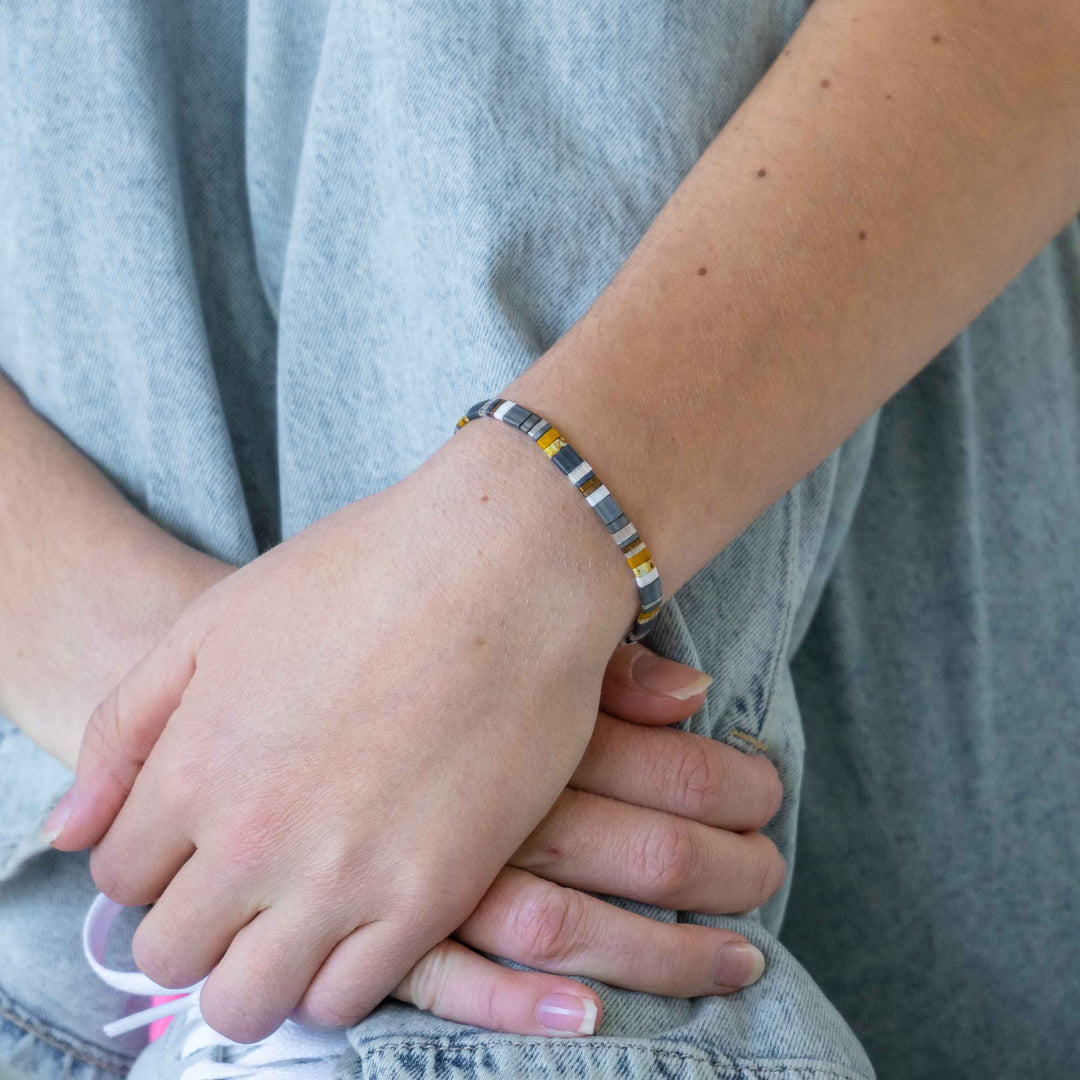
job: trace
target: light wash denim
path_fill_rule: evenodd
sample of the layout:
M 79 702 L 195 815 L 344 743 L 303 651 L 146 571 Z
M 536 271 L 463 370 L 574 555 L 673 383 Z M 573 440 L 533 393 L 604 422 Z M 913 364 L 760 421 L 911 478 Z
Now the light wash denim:
M 802 0 L 374 0 L 349 3 L 45 2 L 0 4 L 0 368 L 155 521 L 206 551 L 240 564 L 338 506 L 394 483 L 440 446 L 465 408 L 520 374 L 589 307 L 702 151 L 778 54 L 806 10 Z M 763 980 L 733 997 L 676 1001 L 601 986 L 607 1014 L 599 1035 L 579 1042 L 482 1033 L 389 1002 L 353 1030 L 340 1079 L 864 1080 L 898 1078 L 1073 1078 L 1080 1067 L 1080 969 L 1075 882 L 1080 872 L 1080 236 L 1073 222 L 931 366 L 670 600 L 649 644 L 716 676 L 692 729 L 774 759 L 785 783 L 785 804 L 769 830 L 794 869 L 792 886 L 747 918 L 706 918 L 615 901 L 658 918 L 737 927 L 767 953 Z M 36 1080 L 122 1076 L 137 1045 L 105 1040 L 99 1025 L 130 1007 L 84 968 L 77 937 L 92 890 L 84 858 L 40 850 L 32 835 L 69 777 L 8 723 L 0 728 L 0 1057 Z

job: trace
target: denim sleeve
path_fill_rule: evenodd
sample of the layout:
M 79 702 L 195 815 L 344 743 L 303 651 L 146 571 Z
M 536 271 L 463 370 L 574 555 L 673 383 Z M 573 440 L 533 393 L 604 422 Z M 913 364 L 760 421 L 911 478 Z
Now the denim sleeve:
M 759 909 L 737 919 L 671 912 L 611 897 L 610 902 L 663 921 L 693 922 L 736 929 L 762 948 L 768 962 L 760 982 L 731 996 L 677 1000 L 618 989 L 587 980 L 603 997 L 606 1017 L 596 1037 L 572 1040 L 493 1034 L 438 1019 L 401 1004 L 388 1003 L 350 1031 L 351 1052 L 339 1067 L 339 1080 L 402 1080 L 419 1077 L 441 1080 L 493 1080 L 497 1077 L 593 1080 L 664 1078 L 671 1080 L 849 1080 L 873 1078 L 873 1069 L 855 1036 L 812 979 L 778 939 L 792 875 L 783 891 Z M 767 830 L 793 869 L 804 743 L 789 663 L 823 587 L 857 501 L 875 437 L 876 415 L 816 470 L 760 516 L 757 521 L 670 600 L 649 642 L 659 653 L 699 667 L 715 676 L 705 705 L 685 726 L 751 753 L 766 753 L 779 769 L 786 790 L 782 808 Z
M 476 4 L 447 0 L 272 4 L 3 5 L 0 14 L 0 148 L 0 364 L 42 412 L 159 524 L 201 549 L 240 563 L 346 502 L 383 489 L 415 468 L 447 438 L 464 406 L 514 378 L 576 321 L 619 267 L 683 177 L 779 53 L 807 7 L 804 0 L 657 0 Z M 770 966 L 760 983 L 732 997 L 674 1001 L 604 987 L 605 1023 L 598 1037 L 574 1042 L 489 1035 L 388 1003 L 355 1029 L 343 1076 L 870 1077 L 872 1068 L 847 1026 L 777 939 L 787 894 L 744 919 L 700 920 L 736 927 L 763 948 Z M 792 866 L 804 743 L 787 658 L 824 577 L 873 434 L 869 427 L 773 506 L 670 601 L 650 644 L 716 677 L 692 729 L 776 760 L 787 790 L 771 832 Z M 76 904 L 56 909 L 58 864 L 28 839 L 62 783 L 23 736 L 6 736 L 0 784 L 1 899 L 57 942 L 76 939 Z M 0 962 L 0 978 L 22 1002 L 66 1024 L 85 973 L 73 967 L 41 977 L 41 950 L 0 916 Z M 657 919 L 699 919 L 640 907 Z

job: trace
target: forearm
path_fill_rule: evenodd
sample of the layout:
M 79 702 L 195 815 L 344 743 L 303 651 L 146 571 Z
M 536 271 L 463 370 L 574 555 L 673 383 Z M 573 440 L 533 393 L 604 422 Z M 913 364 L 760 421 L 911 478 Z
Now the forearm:
M 586 315 L 537 363 L 500 393 L 552 419 L 607 483 L 650 546 L 668 596 L 711 559 L 764 508 L 808 472 L 961 330 L 1080 208 L 1080 10 L 1069 0 L 1030 5 L 992 0 L 817 0 L 783 54 L 691 171 L 625 265 Z
M 90 712 L 135 661 L 153 645 L 190 600 L 232 568 L 181 543 L 134 509 L 92 464 L 33 410 L 11 384 L 0 374 L 0 709 L 46 750 L 73 768 L 83 729 Z

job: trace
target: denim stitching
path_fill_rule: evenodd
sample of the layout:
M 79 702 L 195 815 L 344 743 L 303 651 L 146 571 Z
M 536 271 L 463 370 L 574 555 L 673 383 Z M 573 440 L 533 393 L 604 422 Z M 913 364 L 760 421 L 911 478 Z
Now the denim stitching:
M 605 1040 L 601 1053 L 614 1050 L 635 1052 L 700 1064 L 715 1070 L 723 1070 L 718 1075 L 732 1078 L 751 1077 L 766 1080 L 771 1077 L 789 1077 L 807 1074 L 808 1068 L 817 1077 L 830 1077 L 834 1080 L 867 1080 L 862 1075 L 830 1064 L 799 1060 L 741 1064 L 733 1059 L 718 1059 L 702 1054 L 617 1041 Z M 417 1040 L 395 1041 L 387 1045 L 366 1048 L 362 1053 L 353 1049 L 358 1058 L 364 1059 L 396 1053 L 402 1050 L 434 1050 L 446 1053 L 466 1052 L 472 1054 L 507 1047 L 519 1049 L 534 1049 L 537 1044 L 516 1039 L 504 1039 L 490 1045 L 463 1044 L 432 1040 Z
M 770 707 L 781 665 L 782 659 L 786 658 L 789 640 L 793 624 L 794 608 L 794 587 L 797 575 L 798 536 L 801 529 L 801 507 L 794 493 L 802 487 L 802 481 L 784 495 L 784 507 L 788 526 L 785 532 L 785 574 L 784 591 L 785 603 L 782 629 L 767 682 L 767 698 L 761 726 L 756 734 L 759 735 Z
M 101 1058 L 82 1052 L 73 1046 L 55 1038 L 37 1026 L 21 1018 L 0 1003 L 0 1018 L 8 1022 L 40 1042 L 70 1056 L 83 1063 L 121 1077 L 126 1076 L 128 1068 L 114 1065 Z

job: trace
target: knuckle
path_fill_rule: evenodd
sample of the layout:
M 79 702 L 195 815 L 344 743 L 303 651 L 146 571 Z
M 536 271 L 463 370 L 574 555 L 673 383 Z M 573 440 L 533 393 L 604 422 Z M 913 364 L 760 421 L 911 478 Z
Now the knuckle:
M 279 845 L 281 828 L 280 811 L 257 805 L 250 809 L 240 812 L 219 840 L 221 863 L 230 876 L 242 877 L 262 870 L 272 860 Z
M 408 977 L 408 985 L 409 995 L 414 1005 L 421 1010 L 437 1014 L 444 1001 L 450 978 L 450 965 L 446 946 L 442 945 L 432 950 L 413 968 Z
M 350 993 L 347 985 L 330 982 L 324 985 L 317 985 L 309 989 L 302 1002 L 302 1015 L 305 1024 L 323 1029 L 333 1029 L 346 1027 L 356 1023 L 362 1018 L 362 1012 Z
M 778 812 L 783 802 L 784 792 L 778 771 L 770 760 L 762 755 L 750 755 L 737 751 L 740 756 L 740 763 L 746 771 L 742 789 L 745 793 L 745 827 L 756 829 L 765 826 Z
M 495 981 L 490 979 L 488 983 L 476 997 L 475 1002 L 475 1025 L 494 1031 L 504 1030 L 506 1022 L 503 1015 L 502 1004 L 504 1000 Z
M 677 807 L 684 813 L 698 820 L 708 818 L 715 810 L 721 785 L 722 764 L 708 744 L 695 738 L 686 742 L 681 748 L 676 766 L 670 775 L 671 794 Z
M 183 751 L 177 752 L 178 740 L 172 740 L 167 752 L 154 762 L 154 794 L 160 808 L 161 816 L 176 822 L 192 822 L 207 804 L 208 786 L 201 781 L 199 763 L 189 759 Z
M 131 946 L 132 956 L 138 969 L 155 982 L 167 988 L 180 988 L 191 984 L 198 977 L 191 977 L 182 957 L 177 955 L 177 951 L 155 934 L 146 932 L 141 926 L 133 938 Z
M 200 997 L 200 1007 L 203 1018 L 211 1028 L 227 1038 L 240 1043 L 253 1043 L 265 1038 L 275 1030 L 285 1018 L 273 1016 L 255 1009 L 238 995 L 228 998 L 221 996 L 209 998 L 205 991 Z
M 747 836 L 754 844 L 751 863 L 750 890 L 750 900 L 755 908 L 773 896 L 783 886 L 787 872 L 787 864 L 772 840 L 759 833 L 754 833 Z
M 758 758 L 767 766 L 763 770 L 762 785 L 763 801 L 764 805 L 762 825 L 766 824 L 774 818 L 782 806 L 784 795 L 783 785 L 778 772 L 773 763 L 766 758 Z
M 549 885 L 521 905 L 514 914 L 511 934 L 520 952 L 532 966 L 560 964 L 570 959 L 578 947 L 578 940 L 584 920 L 583 898 L 573 890 L 555 885 Z
M 114 748 L 123 744 L 122 736 L 123 726 L 121 718 L 120 693 L 121 686 L 117 686 L 100 701 L 92 712 L 84 734 L 84 740 L 89 742 L 90 748 L 96 752 L 96 756 L 104 758 Z
M 692 880 L 697 861 L 697 854 L 691 833 L 684 823 L 675 818 L 665 816 L 657 821 L 636 838 L 630 853 L 631 870 L 648 891 L 657 899 L 671 900 L 683 893 Z
M 125 907 L 138 906 L 157 900 L 157 895 L 149 895 L 150 890 L 131 880 L 125 872 L 122 860 L 112 855 L 110 849 L 99 847 L 91 852 L 90 867 L 91 876 L 97 889 L 109 899 Z

